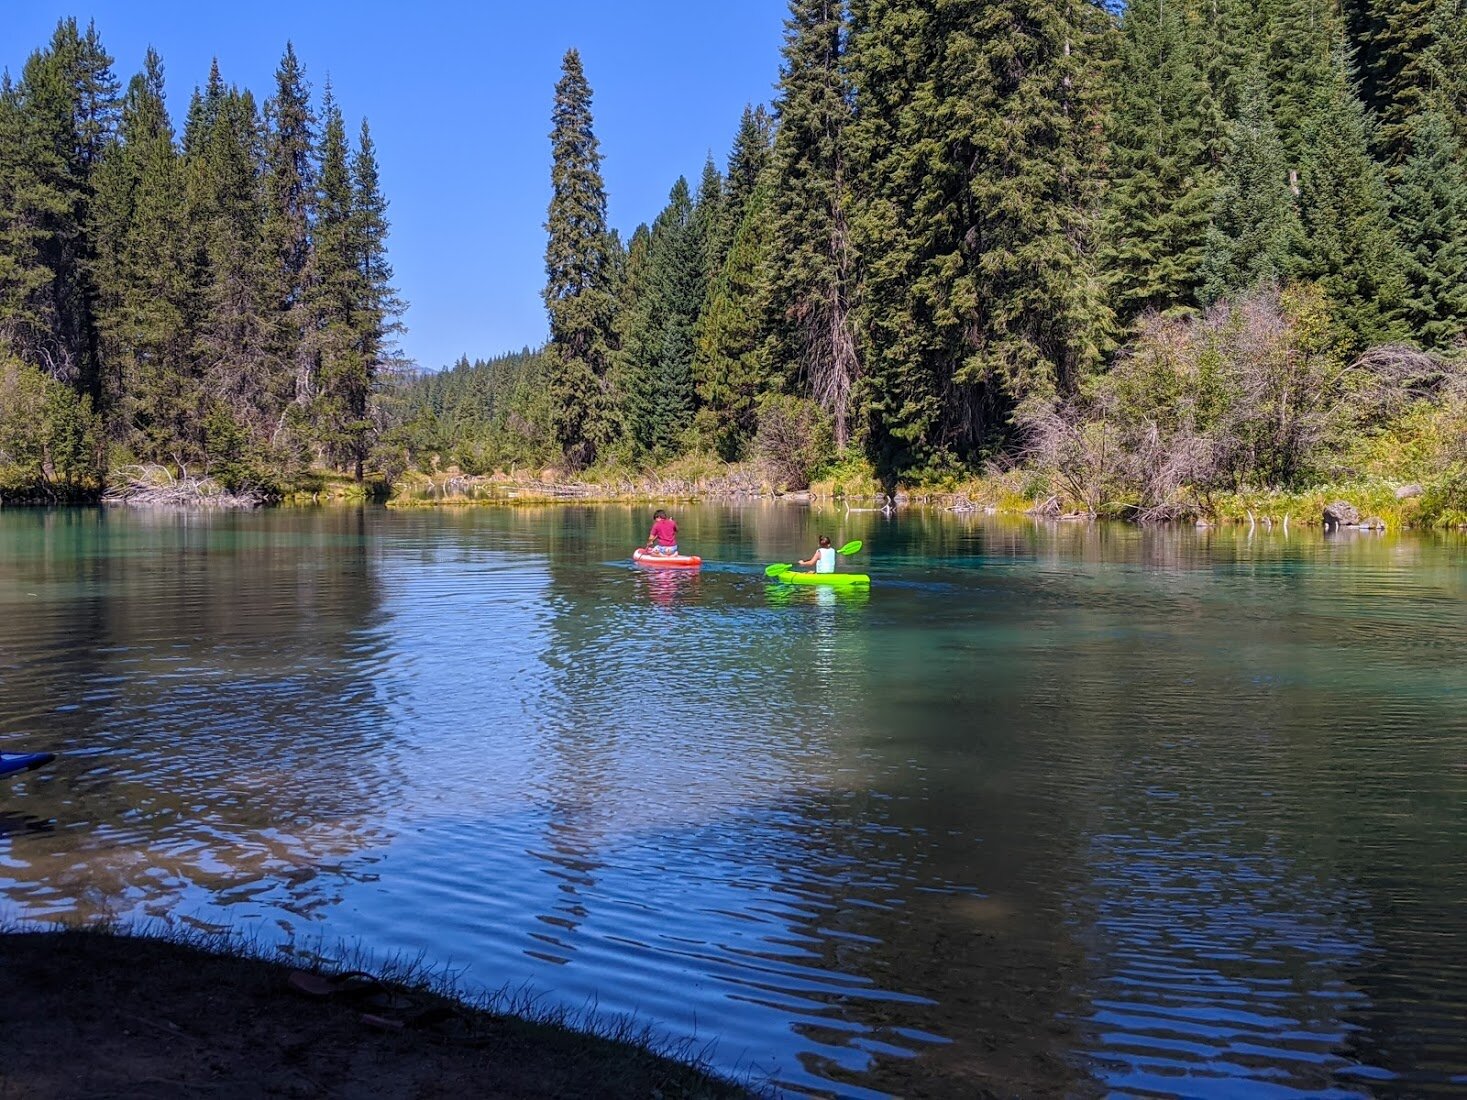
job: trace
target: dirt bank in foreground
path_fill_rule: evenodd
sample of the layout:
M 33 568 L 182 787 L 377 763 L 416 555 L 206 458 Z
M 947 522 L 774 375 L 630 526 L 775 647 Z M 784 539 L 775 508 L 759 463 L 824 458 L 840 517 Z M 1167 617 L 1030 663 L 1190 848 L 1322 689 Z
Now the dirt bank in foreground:
M 735 1097 L 746 1092 L 636 1046 L 475 1010 L 419 989 L 386 986 L 366 979 L 344 982 L 294 973 L 284 964 L 216 954 L 178 943 L 94 932 L 0 933 L 0 1098 L 34 1100 L 116 1097 L 549 1097 Z

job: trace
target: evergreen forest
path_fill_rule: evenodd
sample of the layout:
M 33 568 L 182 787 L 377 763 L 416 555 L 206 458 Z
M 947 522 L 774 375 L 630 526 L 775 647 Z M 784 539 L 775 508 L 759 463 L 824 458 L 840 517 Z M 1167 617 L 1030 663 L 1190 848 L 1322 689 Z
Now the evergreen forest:
M 396 362 L 393 339 L 402 310 L 386 255 L 386 204 L 366 123 L 352 143 L 329 88 L 316 106 L 289 47 L 264 105 L 213 73 L 193 95 L 181 138 L 170 129 L 157 56 L 123 90 L 94 30 L 67 20 L 0 95 L 0 477 L 11 491 L 83 492 L 129 464 L 193 465 L 227 481 L 283 486 L 319 470 L 394 478 L 411 468 L 479 472 L 552 466 L 566 477 L 747 463 L 776 485 L 884 492 L 985 483 L 1052 509 L 1165 520 L 1256 506 L 1269 495 L 1352 488 L 1368 503 L 1414 500 L 1428 522 L 1467 522 L 1467 0 L 790 0 L 774 100 L 732 120 L 728 155 L 669 183 L 667 204 L 648 225 L 610 226 L 591 86 L 579 52 L 569 50 L 551 95 L 544 346 L 419 374 Z
M 67 18 L 17 75 L 0 82 L 0 492 L 13 499 L 65 500 L 95 496 L 107 474 L 154 464 L 183 475 L 206 474 L 222 486 L 279 489 L 318 469 L 335 469 L 362 481 L 386 434 L 384 392 L 397 368 L 392 344 L 403 306 L 395 294 L 386 250 L 387 218 L 370 128 L 363 120 L 353 142 L 329 84 L 314 103 L 301 63 L 288 44 L 266 99 L 227 83 L 216 65 L 191 95 L 182 134 L 176 134 L 166 105 L 163 62 L 152 50 L 124 88 L 95 28 Z

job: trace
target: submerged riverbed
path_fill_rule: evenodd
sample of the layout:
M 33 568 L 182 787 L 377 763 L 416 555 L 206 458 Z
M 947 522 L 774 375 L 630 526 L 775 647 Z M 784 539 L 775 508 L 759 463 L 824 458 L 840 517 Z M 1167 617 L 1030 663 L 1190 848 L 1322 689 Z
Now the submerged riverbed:
M 644 507 L 319 510 L 218 514 L 78 510 L 0 511 L 0 747 L 57 750 L 62 759 L 44 771 L 0 781 L 0 918 L 26 925 L 111 918 L 232 928 L 329 956 L 342 944 L 438 962 L 468 988 L 530 987 L 551 1004 L 625 1014 L 710 1044 L 716 1067 L 801 1091 L 850 1095 L 1148 1091 L 1194 1095 L 1460 1094 L 1467 1085 L 1467 543 L 1462 537 L 1135 529 L 903 511 L 894 516 L 764 505 L 675 509 L 683 547 L 710 562 L 700 573 L 652 574 L 627 561 L 651 518 Z M 819 533 L 866 543 L 844 566 L 872 574 L 871 591 L 790 590 L 767 582 L 762 565 L 809 555 Z

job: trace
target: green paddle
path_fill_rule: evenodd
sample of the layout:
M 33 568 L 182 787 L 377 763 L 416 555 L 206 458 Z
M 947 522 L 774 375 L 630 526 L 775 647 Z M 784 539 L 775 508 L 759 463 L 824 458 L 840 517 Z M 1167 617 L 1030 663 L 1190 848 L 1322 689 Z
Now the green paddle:
M 769 577 L 775 577 L 794 568 L 792 564 L 782 563 L 775 563 L 766 567 L 765 574 Z M 858 540 L 853 540 L 838 548 L 837 553 L 844 555 L 856 554 L 862 547 L 862 542 Z

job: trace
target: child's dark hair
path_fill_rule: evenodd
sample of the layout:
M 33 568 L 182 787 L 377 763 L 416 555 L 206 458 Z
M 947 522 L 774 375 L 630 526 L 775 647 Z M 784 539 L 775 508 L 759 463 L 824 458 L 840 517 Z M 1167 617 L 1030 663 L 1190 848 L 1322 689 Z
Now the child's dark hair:
M 667 517 L 665 510 L 659 509 L 654 512 L 654 519 L 666 519 Z
M 823 535 L 819 537 L 819 546 L 822 548 L 829 548 L 831 545 L 831 539 L 827 536 Z

